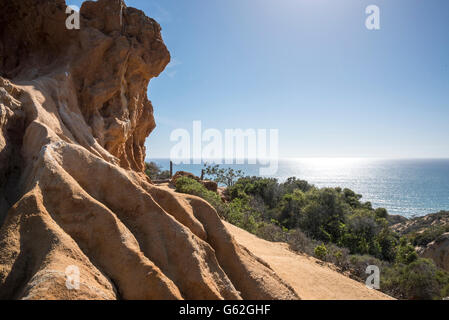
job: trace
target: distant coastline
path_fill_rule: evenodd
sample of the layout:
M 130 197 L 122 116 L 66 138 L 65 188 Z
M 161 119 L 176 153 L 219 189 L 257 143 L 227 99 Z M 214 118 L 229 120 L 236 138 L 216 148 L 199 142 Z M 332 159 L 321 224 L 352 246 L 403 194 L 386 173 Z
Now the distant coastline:
M 390 214 L 404 216 L 408 218 L 425 215 L 443 210 L 449 210 L 449 159 L 442 158 L 430 159 L 402 159 L 346 158 L 303 158 L 299 159 L 280 159 L 279 164 L 279 169 L 277 174 L 273 176 L 281 181 L 293 176 L 305 180 L 319 187 L 347 187 L 362 195 L 365 201 L 370 201 L 375 208 L 380 207 L 386 208 Z M 259 165 L 223 165 L 223 167 L 230 167 L 244 171 L 247 176 L 258 176 Z M 203 165 L 195 164 L 185 165 L 174 165 L 174 171 L 188 171 L 200 176 Z M 150 158 L 146 161 L 153 161 L 164 169 L 168 169 L 170 161 L 162 158 L 154 159 Z

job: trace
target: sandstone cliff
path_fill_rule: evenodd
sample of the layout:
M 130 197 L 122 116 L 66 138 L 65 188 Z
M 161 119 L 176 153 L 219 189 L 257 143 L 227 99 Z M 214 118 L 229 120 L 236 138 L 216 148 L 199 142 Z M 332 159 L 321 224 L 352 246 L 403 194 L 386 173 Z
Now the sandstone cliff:
M 81 9 L 81 30 L 65 29 L 66 5 L 63 0 L 0 0 L 0 164 L 0 299 L 297 299 L 297 293 L 275 274 L 267 264 L 236 243 L 222 223 L 213 208 L 199 198 L 178 194 L 153 186 L 143 173 L 145 152 L 144 141 L 154 128 L 153 108 L 146 95 L 147 87 L 151 78 L 158 76 L 169 62 L 170 56 L 161 38 L 160 25 L 137 9 L 126 7 L 122 0 L 102 0 L 84 3 Z M 80 289 L 70 291 L 66 285 L 66 269 L 75 265 L 80 271 Z
M 441 212 L 434 213 L 419 217 L 403 220 L 391 226 L 392 230 L 403 236 L 411 237 L 416 239 L 420 238 L 415 249 L 420 257 L 432 259 L 438 267 L 449 271 L 449 231 L 449 211 L 439 211 Z
M 429 243 L 426 247 L 419 251 L 419 253 L 422 257 L 432 259 L 438 267 L 442 268 L 449 272 L 449 232 L 447 232 L 438 237 L 437 239 Z

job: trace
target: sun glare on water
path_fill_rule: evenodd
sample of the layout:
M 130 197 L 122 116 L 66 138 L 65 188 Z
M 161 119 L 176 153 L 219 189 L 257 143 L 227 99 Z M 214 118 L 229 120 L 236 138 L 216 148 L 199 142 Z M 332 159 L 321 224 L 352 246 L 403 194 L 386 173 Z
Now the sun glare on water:
M 305 166 L 309 168 L 320 169 L 325 169 L 327 170 L 348 168 L 357 167 L 368 162 L 373 160 L 372 159 L 362 158 L 298 158 L 296 159 L 290 159 L 291 165 L 295 164 L 295 163 L 299 166 Z

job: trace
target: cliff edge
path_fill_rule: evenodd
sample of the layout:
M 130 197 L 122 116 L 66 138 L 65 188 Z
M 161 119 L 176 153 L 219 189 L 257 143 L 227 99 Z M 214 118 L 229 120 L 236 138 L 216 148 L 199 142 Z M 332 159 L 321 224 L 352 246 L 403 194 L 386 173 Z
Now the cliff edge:
M 68 30 L 65 26 L 67 6 L 63 0 L 1 0 L 0 27 L 0 299 L 297 299 L 299 295 L 264 262 L 236 243 L 212 207 L 197 197 L 179 194 L 154 186 L 143 173 L 145 152 L 144 142 L 155 126 L 152 106 L 146 94 L 150 79 L 159 75 L 170 61 L 170 55 L 162 40 L 158 23 L 136 9 L 127 7 L 122 0 L 102 0 L 85 2 L 80 10 L 81 22 L 80 29 Z M 72 290 L 67 286 L 67 270 L 79 270 L 80 288 Z

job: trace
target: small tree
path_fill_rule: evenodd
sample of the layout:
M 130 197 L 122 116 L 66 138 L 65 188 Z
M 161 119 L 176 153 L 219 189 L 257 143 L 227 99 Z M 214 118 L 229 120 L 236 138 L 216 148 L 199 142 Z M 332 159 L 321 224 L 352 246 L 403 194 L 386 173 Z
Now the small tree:
M 418 256 L 413 246 L 409 244 L 407 239 L 404 237 L 400 239 L 400 243 L 398 247 L 397 252 L 396 261 L 399 263 L 405 264 L 407 265 L 417 260 L 418 260 Z
M 230 187 L 234 185 L 238 179 L 245 177 L 243 171 L 239 170 L 235 170 L 231 168 L 220 168 L 219 165 L 211 165 L 205 164 L 205 174 L 211 177 L 211 179 L 219 184 L 226 185 L 224 186 Z
M 161 167 L 159 167 L 155 162 L 151 162 L 149 163 L 145 163 L 145 171 L 146 175 L 150 177 L 150 179 L 154 180 L 163 179 L 168 179 L 170 178 L 170 174 L 169 171 L 162 171 Z
M 316 247 L 314 251 L 316 257 L 319 259 L 324 261 L 327 255 L 327 249 L 323 242 L 322 244 Z

